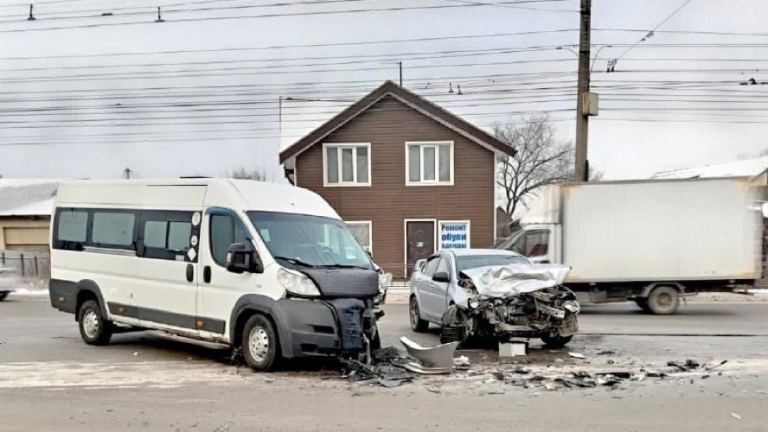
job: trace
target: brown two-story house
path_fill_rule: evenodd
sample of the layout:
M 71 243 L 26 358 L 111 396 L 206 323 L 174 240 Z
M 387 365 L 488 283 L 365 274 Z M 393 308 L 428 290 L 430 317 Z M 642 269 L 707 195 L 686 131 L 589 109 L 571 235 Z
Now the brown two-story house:
M 511 146 L 415 94 L 388 80 L 380 87 L 280 153 L 288 178 L 297 186 L 307 188 L 321 195 L 334 207 L 363 245 L 372 253 L 375 262 L 400 279 L 408 277 L 415 261 L 428 256 L 438 249 L 487 247 L 493 242 L 496 231 L 496 157 L 515 154 Z

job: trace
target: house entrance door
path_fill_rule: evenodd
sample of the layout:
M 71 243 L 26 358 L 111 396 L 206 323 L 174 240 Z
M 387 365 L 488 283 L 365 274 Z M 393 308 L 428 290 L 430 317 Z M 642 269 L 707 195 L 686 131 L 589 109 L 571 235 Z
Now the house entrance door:
M 410 277 L 416 261 L 427 258 L 435 252 L 435 221 L 406 221 L 406 277 Z

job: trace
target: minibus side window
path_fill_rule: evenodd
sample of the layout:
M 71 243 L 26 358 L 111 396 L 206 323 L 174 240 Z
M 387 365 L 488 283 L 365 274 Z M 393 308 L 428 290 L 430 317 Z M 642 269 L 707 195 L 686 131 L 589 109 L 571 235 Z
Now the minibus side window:
M 86 241 L 87 236 L 88 218 L 88 210 L 71 209 L 59 209 L 56 219 L 56 234 L 54 244 L 54 249 L 77 250 L 81 250 L 83 245 Z
M 191 255 L 187 254 L 190 250 L 195 248 L 192 244 L 192 237 L 196 239 L 200 230 L 193 228 L 191 221 L 193 216 L 191 212 L 153 210 L 143 212 L 140 233 L 139 255 L 148 258 L 195 262 L 196 251 Z
M 112 247 L 134 249 L 134 232 L 136 215 L 129 212 L 107 212 L 93 211 L 93 223 L 91 237 L 91 243 L 97 246 L 104 247 Z

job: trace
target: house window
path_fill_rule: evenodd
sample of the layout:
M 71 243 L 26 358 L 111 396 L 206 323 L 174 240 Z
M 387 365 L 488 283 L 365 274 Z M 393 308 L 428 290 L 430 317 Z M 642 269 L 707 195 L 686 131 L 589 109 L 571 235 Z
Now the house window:
M 370 144 L 323 144 L 324 160 L 324 186 L 370 186 L 371 183 L 370 178 L 371 162 L 370 157 Z
M 408 142 L 406 145 L 406 164 L 407 168 L 406 179 L 406 184 L 411 186 L 420 185 L 453 185 L 453 142 Z
M 372 254 L 372 221 L 357 221 L 355 222 L 345 222 L 350 231 L 354 236 L 363 248 L 368 252 Z

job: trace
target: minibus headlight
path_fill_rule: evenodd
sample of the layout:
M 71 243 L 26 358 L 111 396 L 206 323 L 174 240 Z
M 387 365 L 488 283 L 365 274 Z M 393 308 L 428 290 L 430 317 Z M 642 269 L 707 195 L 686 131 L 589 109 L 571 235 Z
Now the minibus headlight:
M 300 273 L 290 270 L 284 268 L 280 268 L 277 273 L 277 278 L 280 284 L 289 292 L 298 296 L 311 297 L 317 297 L 321 295 L 316 285 L 306 276 Z

